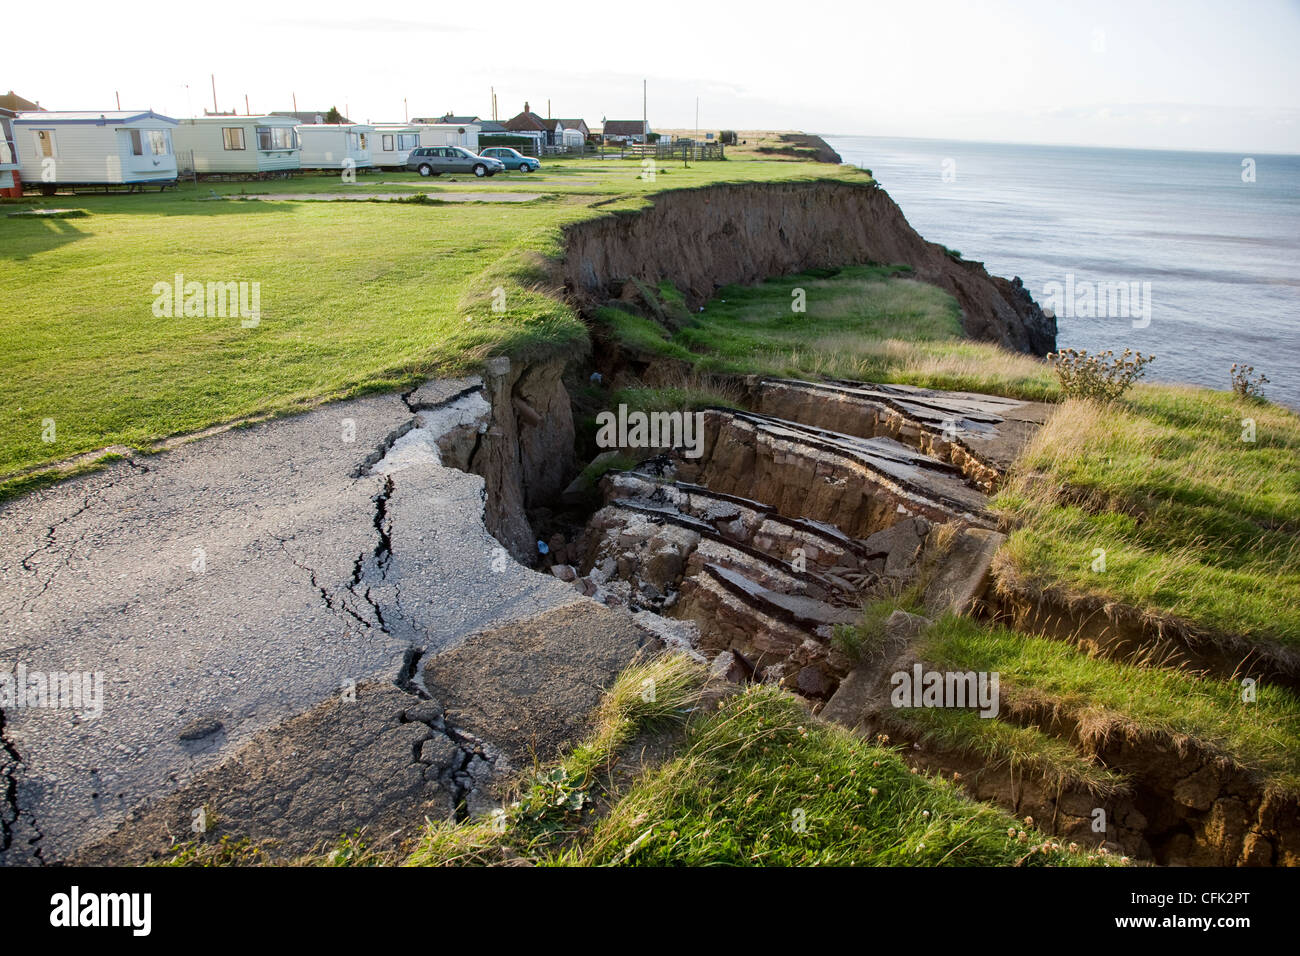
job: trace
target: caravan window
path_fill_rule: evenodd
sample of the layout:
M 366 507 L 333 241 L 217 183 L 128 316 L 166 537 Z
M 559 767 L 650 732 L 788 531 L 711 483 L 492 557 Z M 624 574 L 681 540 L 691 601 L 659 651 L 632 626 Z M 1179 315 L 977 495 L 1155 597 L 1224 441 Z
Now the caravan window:
M 153 155 L 166 155 L 170 153 L 169 133 L 164 130 L 148 130 L 151 151 Z
M 257 127 L 258 148 L 262 150 L 285 150 L 297 148 L 297 131 L 290 127 Z
M 131 151 L 132 155 L 139 156 L 143 156 L 143 150 L 142 139 L 140 131 L 135 129 L 128 130 L 131 146 Z
M 398 134 L 398 149 L 412 149 L 419 145 L 419 134 Z
M 394 151 L 394 136 L 390 134 L 384 134 L 382 137 L 382 151 L 389 152 Z
M 359 147 L 362 151 L 367 149 L 367 138 L 365 133 L 359 133 Z
M 226 150 L 246 150 L 243 127 L 222 128 L 223 140 L 223 148 Z
M 35 130 L 33 131 L 39 153 L 44 158 L 51 158 L 56 155 L 55 151 L 54 130 Z

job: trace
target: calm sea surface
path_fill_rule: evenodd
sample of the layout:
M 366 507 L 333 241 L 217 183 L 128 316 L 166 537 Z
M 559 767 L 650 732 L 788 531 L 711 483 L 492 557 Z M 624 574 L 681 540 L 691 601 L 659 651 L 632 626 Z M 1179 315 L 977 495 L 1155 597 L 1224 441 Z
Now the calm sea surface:
M 991 273 L 1021 277 L 1039 304 L 1056 303 L 1060 346 L 1096 350 L 1129 348 L 1157 355 L 1147 378 L 1228 388 L 1230 365 L 1244 361 L 1269 377 L 1265 395 L 1300 409 L 1300 157 L 970 143 L 951 141 L 824 135 L 846 162 L 869 168 L 923 236 L 985 263 Z M 1129 293 L 1128 309 L 1107 293 L 1123 282 Z M 1245 159 L 1253 160 L 1253 182 L 1243 180 Z M 1098 308 L 1089 316 L 1089 291 L 1098 291 Z

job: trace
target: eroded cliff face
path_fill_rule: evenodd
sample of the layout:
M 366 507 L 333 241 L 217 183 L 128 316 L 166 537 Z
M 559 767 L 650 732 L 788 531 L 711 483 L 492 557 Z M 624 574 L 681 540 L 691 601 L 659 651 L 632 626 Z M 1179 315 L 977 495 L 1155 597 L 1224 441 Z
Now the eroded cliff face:
M 776 275 L 869 262 L 911 265 L 919 277 L 953 294 L 962 309 L 963 328 L 967 336 L 1038 356 L 1056 349 L 1056 322 L 1039 308 L 1019 280 L 990 276 L 981 263 L 955 260 L 940 245 L 926 241 L 909 225 L 900 209 L 882 188 L 829 181 L 825 182 L 724 185 L 658 194 L 649 209 L 581 222 L 566 228 L 566 254 L 560 268 L 567 291 L 578 300 L 606 300 L 619 282 L 632 278 L 652 283 L 668 280 L 684 293 L 692 307 L 698 307 L 725 284 L 756 282 Z
M 570 400 L 561 378 L 566 362 L 558 360 L 513 364 L 508 358 L 500 357 L 487 361 L 481 381 L 483 416 L 446 429 L 437 440 L 443 464 L 480 475 L 486 480 L 484 525 L 518 560 L 530 565 L 536 556 L 535 539 L 527 518 L 527 511 L 556 497 L 573 471 L 574 430 Z

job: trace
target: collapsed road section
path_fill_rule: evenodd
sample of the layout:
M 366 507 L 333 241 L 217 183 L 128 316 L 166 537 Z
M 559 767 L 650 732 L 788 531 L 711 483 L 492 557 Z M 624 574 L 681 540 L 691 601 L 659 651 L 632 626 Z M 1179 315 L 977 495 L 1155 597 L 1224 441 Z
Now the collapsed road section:
M 238 772 L 215 791 L 231 798 L 214 815 L 257 822 L 282 816 L 308 826 L 294 842 L 337 839 L 340 828 L 383 817 L 385 787 L 355 800 L 292 745 L 294 724 L 319 753 L 378 785 L 387 764 L 363 751 L 392 746 L 405 767 L 426 757 L 440 795 L 422 797 L 431 807 L 464 803 L 487 770 L 463 755 L 471 752 L 489 764 L 496 753 L 442 715 L 408 716 L 425 698 L 420 669 L 440 653 L 507 623 L 566 613 L 566 628 L 580 627 L 588 614 L 601 615 L 601 626 L 584 633 L 593 651 L 578 673 L 595 691 L 635 653 L 640 632 L 611 627 L 605 610 L 557 580 L 517 564 L 484 524 L 489 489 L 494 499 L 489 520 L 514 551 L 530 541 L 520 513 L 501 506 L 544 493 L 561 479 L 564 460 L 547 458 L 554 439 L 572 444 L 567 398 L 543 428 L 531 424 L 552 383 L 547 371 L 496 359 L 483 377 L 433 382 L 410 394 L 363 398 L 223 433 L 39 491 L 0 507 L 0 613 L 4 621 L 0 673 L 102 673 L 105 700 L 98 717 L 43 697 L 3 713 L 4 865 L 59 862 L 105 839 L 134 811 L 177 792 L 254 741 L 266 753 L 296 753 L 300 772 L 324 788 L 303 806 L 352 806 L 351 815 L 287 813 L 293 787 L 263 788 L 264 778 L 245 774 L 245 788 L 264 789 L 268 801 L 231 797 Z M 195 805 L 179 805 L 158 832 L 187 838 Z M 487 479 L 443 462 L 473 457 Z M 487 695 L 510 694 L 479 679 Z

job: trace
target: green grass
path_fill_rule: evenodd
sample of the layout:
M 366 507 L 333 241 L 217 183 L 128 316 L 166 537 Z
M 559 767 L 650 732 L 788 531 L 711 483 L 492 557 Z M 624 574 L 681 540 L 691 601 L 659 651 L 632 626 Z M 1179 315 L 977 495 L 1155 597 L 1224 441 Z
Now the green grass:
M 689 363 L 694 361 L 694 356 L 683 346 L 670 340 L 667 331 L 654 320 L 615 307 L 599 307 L 594 314 L 595 321 L 608 329 L 609 333 L 627 350 L 658 358 L 667 358 Z
M 514 174 L 476 183 L 469 176 L 429 182 L 407 172 L 363 175 L 351 186 L 327 175 L 264 183 L 186 185 L 163 194 L 62 197 L 3 205 L 5 209 L 76 207 L 81 218 L 0 217 L 0 332 L 6 343 L 0 362 L 6 400 L 0 406 L 0 484 L 32 469 L 113 445 L 146 448 L 164 437 L 252 416 L 296 410 L 318 402 L 398 387 L 430 373 L 465 369 L 491 354 L 570 354 L 588 347 L 585 327 L 545 284 L 544 259 L 560 251 L 560 230 L 568 222 L 643 205 L 652 192 L 716 183 L 825 178 L 867 179 L 855 170 L 815 164 L 749 161 L 695 164 L 689 169 L 661 167 L 653 182 L 642 179 L 638 161 L 549 161 L 540 177 Z M 152 313 L 154 283 L 170 281 L 179 272 L 190 281 L 259 282 L 261 295 L 261 325 L 243 329 L 238 318 L 157 318 Z M 516 204 L 223 201 L 212 196 L 349 192 L 410 194 L 534 192 L 545 200 Z M 495 287 L 506 290 L 506 313 L 491 311 Z M 43 441 L 44 419 L 55 420 L 55 442 Z
M 776 278 L 751 286 L 727 286 L 673 334 L 654 321 L 609 308 L 602 317 L 622 345 L 649 354 L 691 362 L 700 373 L 763 374 L 810 378 L 841 378 L 1004 393 L 1035 400 L 1058 394 L 1050 368 L 1037 360 L 963 338 L 957 301 L 937 287 L 910 278 L 908 267 L 863 265 Z M 805 311 L 794 311 L 796 290 L 802 290 Z
M 940 708 L 901 708 L 887 715 L 887 726 L 905 731 L 907 738 L 919 741 L 924 749 L 958 753 L 977 758 L 985 769 L 1009 768 L 1015 776 L 1029 775 L 1044 781 L 1053 789 L 1069 785 L 1082 787 L 1100 796 L 1107 796 L 1125 789 L 1125 777 L 1086 758 L 1069 743 L 1032 726 L 1020 726 L 996 717 L 985 718 L 972 710 Z
M 1003 571 L 1033 587 L 1099 595 L 1159 613 L 1209 634 L 1227 634 L 1292 646 L 1300 645 L 1300 426 L 1300 416 L 1285 408 L 1201 388 L 1147 385 L 1135 387 L 1122 402 L 1103 410 L 1080 400 L 1063 404 L 1018 461 L 1014 476 L 995 501 L 1005 520 L 1016 529 L 1002 552 Z M 1243 418 L 1255 420 L 1255 442 L 1242 442 Z M 1105 550 L 1105 571 L 1092 571 L 1096 548 Z
M 1243 702 L 1240 682 L 1197 676 L 1181 670 L 1143 667 L 1089 655 L 1070 643 L 1023 634 L 950 616 L 939 620 L 919 645 L 918 655 L 937 670 L 999 672 L 1003 701 L 1047 702 L 1072 715 L 1088 733 L 1136 732 L 1173 737 L 1190 737 L 1227 756 L 1242 767 L 1257 771 L 1278 787 L 1292 792 L 1300 788 L 1300 699 L 1288 691 L 1262 682 L 1256 689 L 1256 701 Z M 1017 735 L 989 719 L 970 718 L 974 712 L 904 710 L 899 713 L 937 740 L 962 741 L 967 749 L 993 760 L 1008 760 L 1036 770 L 1087 781 L 1089 773 L 1059 750 L 1060 741 L 1041 735 Z
M 796 699 L 774 688 L 759 686 L 725 700 L 718 711 L 690 727 L 687 744 L 678 757 L 639 779 L 581 845 L 568 848 L 556 862 L 590 865 L 745 865 L 922 866 L 1065 865 L 1094 862 L 1099 858 L 1042 847 L 1049 841 L 1031 830 L 1022 843 L 1016 836 L 1023 827 L 1003 812 L 967 799 L 952 782 L 912 773 L 896 752 L 861 740 L 841 728 L 811 719 Z
M 407 862 L 412 865 L 499 863 L 521 858 L 549 865 L 1068 865 L 1104 863 L 1106 857 L 1067 852 L 1000 811 L 967 799 L 953 783 L 911 772 L 897 753 L 810 717 L 794 697 L 767 686 L 724 698 L 714 712 L 691 714 L 702 678 L 700 666 L 678 656 L 656 659 L 625 671 L 601 707 L 593 735 L 560 764 L 538 769 L 500 829 L 487 822 L 430 824 Z M 617 792 L 602 790 L 606 769 L 620 749 L 645 729 L 649 720 L 664 728 L 687 722 L 684 736 L 677 735 L 675 752 Z M 657 703 L 643 701 L 646 676 L 655 681 Z

